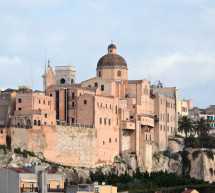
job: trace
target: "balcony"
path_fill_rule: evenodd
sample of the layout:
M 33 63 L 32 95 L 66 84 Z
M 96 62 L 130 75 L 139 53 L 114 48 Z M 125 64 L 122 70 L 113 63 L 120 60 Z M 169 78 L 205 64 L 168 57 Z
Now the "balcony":
M 58 192 L 64 192 L 64 189 L 56 189 L 50 188 L 50 190 L 49 188 L 47 192 L 51 193 Z
M 25 188 L 21 188 L 21 193 L 38 193 L 38 188 L 34 188 L 26 187 Z
M 154 127 L 155 117 L 154 116 L 146 115 L 142 115 L 137 119 L 139 120 L 141 125 L 145 125 L 150 127 Z
M 135 130 L 135 123 L 134 122 L 126 121 L 122 121 L 122 129 L 133 130 Z

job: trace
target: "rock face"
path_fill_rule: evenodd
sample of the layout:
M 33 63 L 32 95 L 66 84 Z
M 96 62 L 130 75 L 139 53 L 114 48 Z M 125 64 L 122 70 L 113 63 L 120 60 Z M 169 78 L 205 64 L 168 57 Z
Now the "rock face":
M 215 161 L 214 157 L 215 151 L 214 151 L 207 149 L 202 148 L 200 149 L 194 149 L 188 148 L 190 149 L 186 149 L 189 153 L 188 158 L 190 161 L 191 168 L 190 169 L 190 176 L 191 176 L 198 179 L 204 179 L 205 181 L 214 182 L 215 180 Z
M 108 173 L 123 174 L 126 172 L 131 175 L 135 172 L 138 167 L 138 163 L 137 158 L 135 154 L 128 153 L 124 153 L 120 156 L 116 156 L 113 164 L 109 165 L 104 165 L 98 168 L 82 167 L 72 167 L 71 169 L 67 168 L 59 167 L 58 172 L 63 173 L 66 180 L 75 182 L 84 183 L 90 176 L 90 172 L 94 172 L 93 173 L 99 169 L 102 173 L 106 174 Z M 202 179 L 211 182 L 215 182 L 215 161 L 214 157 L 215 151 L 207 149 L 194 149 L 189 148 L 182 150 L 188 152 L 187 155 L 188 164 L 185 169 L 187 174 L 197 179 Z M 175 173 L 182 175 L 184 161 L 180 155 L 179 155 L 177 159 L 174 159 L 170 156 L 164 156 L 162 152 L 158 152 L 153 155 L 152 162 L 152 171 L 165 171 Z M 0 167 L 4 167 L 7 164 L 14 167 L 22 167 L 26 163 L 30 163 L 41 162 L 39 158 L 27 156 L 25 159 L 23 156 L 9 151 L 8 150 L 6 155 L 3 150 L 0 150 Z M 45 163 L 46 167 L 50 167 L 50 165 Z

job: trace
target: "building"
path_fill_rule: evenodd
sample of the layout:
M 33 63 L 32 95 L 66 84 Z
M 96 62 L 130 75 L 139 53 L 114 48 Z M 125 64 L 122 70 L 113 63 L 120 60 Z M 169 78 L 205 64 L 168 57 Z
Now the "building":
M 182 193 L 200 193 L 198 191 L 194 189 L 190 189 L 190 190 L 185 189 Z
M 179 118 L 183 116 L 188 116 L 188 111 L 189 107 L 188 109 L 188 104 L 187 100 L 178 99 L 177 104 L 177 111 Z
M 5 168 L 0 168 L 0 193 L 14 193 L 21 192 L 19 193 L 30 192 L 40 193 L 57 192 L 64 192 L 64 180 L 63 175 L 46 171 L 44 166 L 43 165 L 33 164 L 28 164 L 28 166 L 21 168 L 15 168 L 11 167 Z
M 30 128 L 41 128 L 41 125 L 50 125 L 54 126 L 56 123 L 56 114 L 53 97 L 47 96 L 46 96 L 42 93 L 26 93 L 22 94 L 17 94 L 16 97 L 16 108 L 14 112 L 14 116 L 11 116 L 11 123 L 13 127 Z
M 10 124 L 10 115 L 11 117 L 14 113 L 15 108 L 15 104 L 16 92 L 0 92 L 0 110 L 1 108 L 0 113 L 0 127 L 5 127 Z
M 99 59 L 97 64 L 96 77 L 84 81 L 78 84 L 71 81 L 71 73 L 63 73 L 70 71 L 76 72 L 73 68 L 65 67 L 56 67 L 56 84 L 50 85 L 47 89 L 47 95 L 54 97 L 55 101 L 56 115 L 57 124 L 62 124 L 75 127 L 81 125 L 90 128 L 94 128 L 95 143 L 93 163 L 100 163 L 113 162 L 115 156 L 122 152 L 136 152 L 140 162 L 148 165 L 147 170 L 151 168 L 153 150 L 152 146 L 156 145 L 161 149 L 166 149 L 168 145 L 168 138 L 175 134 L 176 126 L 176 110 L 177 88 L 165 88 L 151 87 L 147 79 L 141 80 L 128 80 L 128 67 L 125 59 L 116 53 L 116 46 L 112 44 L 108 46 L 108 53 Z
M 72 186 L 67 186 L 66 191 L 66 193 L 82 193 L 86 192 L 93 193 L 117 193 L 117 187 L 110 185 L 94 185 L 82 184 L 78 184 L 80 185 Z

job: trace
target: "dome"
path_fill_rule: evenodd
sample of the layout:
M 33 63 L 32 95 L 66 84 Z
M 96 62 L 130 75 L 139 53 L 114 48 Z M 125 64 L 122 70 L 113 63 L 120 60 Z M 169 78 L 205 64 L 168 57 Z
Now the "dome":
M 116 53 L 116 46 L 114 44 L 110 44 L 108 47 L 108 54 L 107 54 L 100 58 L 97 64 L 97 70 L 104 69 L 127 69 L 127 64 L 124 58 L 117 54 Z
M 127 69 L 127 64 L 124 58 L 119 55 L 115 54 L 107 54 L 100 58 L 97 65 L 97 69 L 102 69 L 106 68 L 107 69 L 111 68 L 112 70 L 112 68 Z
M 134 96 L 130 93 L 129 93 L 125 95 L 125 98 L 134 98 Z

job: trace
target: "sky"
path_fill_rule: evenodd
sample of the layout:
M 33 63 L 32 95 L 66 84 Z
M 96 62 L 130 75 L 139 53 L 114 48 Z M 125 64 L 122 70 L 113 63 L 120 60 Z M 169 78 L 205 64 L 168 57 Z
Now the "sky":
M 21 85 L 27 85 L 32 86 L 34 90 L 42 90 L 42 80 L 41 76 L 44 71 L 45 58 L 50 60 L 51 67 L 63 65 L 71 65 L 76 67 L 76 82 L 80 82 L 95 76 L 97 63 L 100 57 L 107 54 L 107 48 L 111 41 L 117 46 L 117 54 L 123 56 L 127 62 L 129 79 L 149 79 L 153 83 L 159 80 L 169 87 L 173 86 L 178 88 L 180 98 L 194 100 L 194 105 L 203 108 L 215 104 L 215 0 L 0 0 L 0 89 L 13 88 L 17 88 Z

